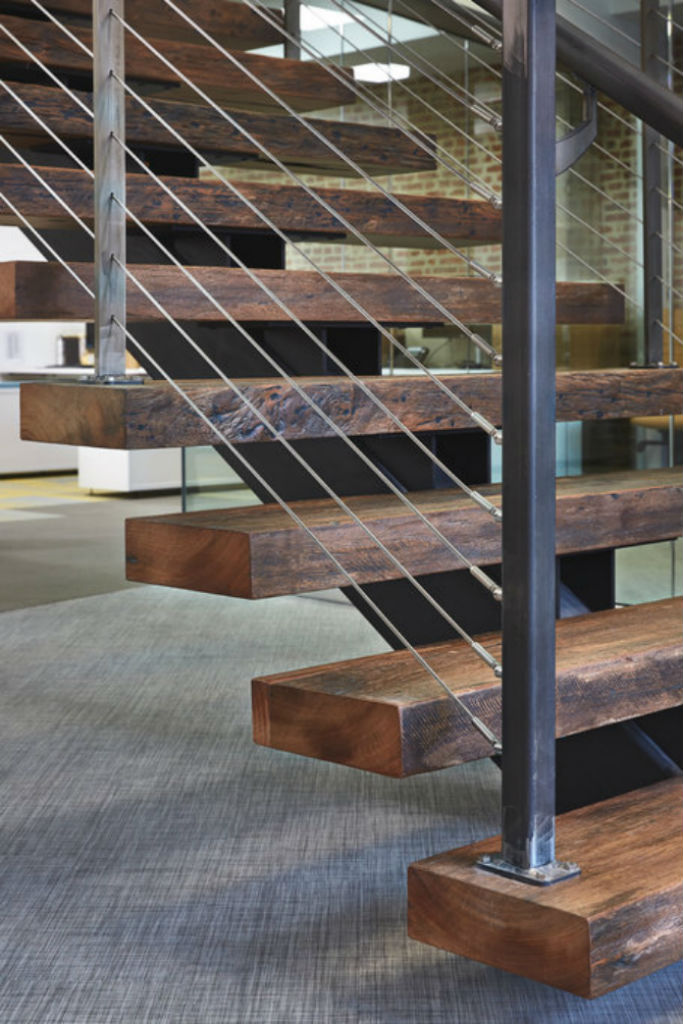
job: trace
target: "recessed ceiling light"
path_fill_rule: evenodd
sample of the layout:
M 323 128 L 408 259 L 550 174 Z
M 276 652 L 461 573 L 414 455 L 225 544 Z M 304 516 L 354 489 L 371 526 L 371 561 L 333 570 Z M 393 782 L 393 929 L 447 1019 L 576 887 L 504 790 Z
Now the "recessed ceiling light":
M 339 11 L 312 5 L 302 5 L 300 9 L 300 27 L 302 31 L 310 31 L 322 29 L 330 27 L 340 27 L 353 21 L 352 17 Z
M 410 74 L 410 69 L 409 65 L 394 63 L 367 63 L 369 64 L 355 65 L 353 68 L 354 79 L 361 81 L 375 83 L 385 83 L 391 81 L 400 81 L 408 78 Z

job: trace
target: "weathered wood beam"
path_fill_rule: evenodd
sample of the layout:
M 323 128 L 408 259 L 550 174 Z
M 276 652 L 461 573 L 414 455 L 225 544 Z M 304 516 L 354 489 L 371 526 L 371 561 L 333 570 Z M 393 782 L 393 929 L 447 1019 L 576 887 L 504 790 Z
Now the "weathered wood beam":
M 276 504 L 127 519 L 126 527 L 127 577 L 131 580 L 253 599 L 339 587 L 348 582 L 317 544 Z M 681 534 L 683 515 L 683 485 L 679 469 L 572 476 L 558 481 L 556 510 L 557 554 L 594 550 L 675 538 Z M 461 569 L 466 565 L 393 494 L 346 498 L 347 505 L 413 575 Z M 360 584 L 400 578 L 400 572 L 367 534 L 329 498 L 291 503 L 297 514 Z M 474 564 L 493 564 L 501 561 L 500 525 L 459 490 L 437 490 L 408 495 L 421 512 Z M 502 504 L 499 484 L 479 488 L 496 506 Z
M 409 651 L 399 651 L 256 678 L 252 685 L 254 739 L 260 744 L 393 777 L 410 776 L 490 756 L 490 745 Z M 649 604 L 598 612 L 557 621 L 557 737 L 565 736 L 683 704 L 683 644 L 680 626 L 682 604 L 679 598 Z M 422 655 L 467 708 L 500 735 L 501 686 L 481 659 L 461 640 L 418 648 Z M 501 638 L 499 632 L 476 638 L 499 659 Z
M 384 324 L 428 325 L 445 323 L 444 309 L 463 322 L 500 323 L 501 314 L 501 288 L 482 278 L 420 277 L 413 278 L 438 306 L 393 274 L 337 273 L 330 276 L 370 315 Z M 18 262 L 0 264 L 0 317 L 4 320 L 92 320 L 94 303 L 79 283 L 59 263 Z M 261 269 L 254 273 L 300 321 L 323 324 L 367 323 L 367 317 L 316 272 Z M 241 269 L 203 266 L 186 268 L 237 321 L 251 323 L 291 322 L 290 315 Z M 128 269 L 167 312 L 179 320 L 224 321 L 226 317 L 198 289 L 179 267 L 137 264 Z M 557 317 L 561 323 L 619 323 L 624 317 L 623 297 L 608 285 L 570 282 L 557 284 Z M 160 321 L 166 318 L 132 280 L 128 280 L 127 299 L 128 316 L 131 321 Z M 81 280 L 92 287 L 94 277 L 92 264 L 72 264 Z M 174 329 L 169 326 L 169 340 Z
M 281 109 L 280 105 L 249 77 L 248 71 L 296 110 L 312 110 L 354 102 L 355 96 L 348 83 L 339 80 L 314 61 L 304 62 L 240 52 L 235 56 L 245 70 L 230 62 L 208 43 L 195 41 L 189 28 L 185 38 L 158 40 L 157 50 L 193 83 L 216 100 L 244 107 Z M 74 74 L 91 75 L 93 61 L 83 50 L 51 24 L 28 19 L 3 16 L 3 25 L 41 61 L 53 69 Z M 128 79 L 158 85 L 161 91 L 172 87 L 175 96 L 193 103 L 204 102 L 191 87 L 182 84 L 178 76 L 133 35 L 128 32 L 126 40 L 126 71 Z M 26 63 L 26 56 L 4 33 L 0 38 L 0 60 L 9 65 Z M 92 50 L 92 33 L 90 29 L 73 26 L 70 31 L 86 46 Z M 352 81 L 350 72 L 342 71 L 348 82 Z
M 499 836 L 411 864 L 408 873 L 408 934 L 415 939 L 588 998 L 598 997 L 679 960 L 683 954 L 683 876 L 680 852 L 682 780 L 672 779 L 561 815 L 557 820 L 557 858 L 581 864 L 581 876 L 552 886 L 526 885 L 482 870 L 475 865 L 481 855 L 500 851 Z
M 338 219 L 299 187 L 234 181 L 235 188 L 285 232 L 294 235 L 354 243 L 357 237 Z M 318 192 L 327 204 L 378 244 L 429 248 L 439 245 L 434 238 L 390 201 L 378 193 L 356 190 L 317 188 Z M 427 224 L 437 225 L 440 234 L 456 244 L 465 245 L 500 241 L 501 213 L 483 201 L 397 195 L 398 199 Z M 268 230 L 264 221 L 219 180 L 163 177 L 166 187 L 209 227 L 241 231 Z M 0 164 L 0 190 L 20 211 L 31 210 L 32 224 L 44 226 L 69 226 L 73 223 L 59 203 L 29 171 L 20 165 Z M 127 179 L 127 203 L 134 214 L 148 224 L 195 225 L 195 221 L 150 178 L 141 174 L 128 174 Z M 92 219 L 92 181 L 83 170 L 70 168 L 36 167 L 37 172 L 86 223 Z M 0 223 L 21 225 L 21 221 L 0 201 Z
M 272 163 L 245 136 L 246 131 L 284 163 L 301 169 L 340 172 L 352 177 L 355 172 L 302 124 L 286 114 L 237 110 L 229 100 L 222 105 L 236 123 L 236 127 L 207 106 L 148 96 L 148 102 L 164 120 L 213 164 L 239 162 L 240 167 L 273 167 Z M 416 146 L 400 130 L 379 126 L 315 119 L 316 130 L 364 169 L 375 174 L 383 174 L 432 170 L 436 164 L 429 150 L 430 139 L 426 137 L 427 150 Z M 92 120 L 78 105 L 69 102 L 59 90 L 39 85 L 12 83 L 12 88 L 49 127 L 64 139 L 91 140 Z M 179 146 L 173 135 L 135 101 L 129 98 L 126 104 L 126 136 L 131 146 L 177 150 Z M 4 134 L 19 139 L 23 145 L 43 146 L 50 141 L 35 122 L 6 92 L 0 90 L 0 123 Z M 89 107 L 93 107 L 90 93 L 76 91 L 75 95 Z
M 46 381 L 21 384 L 21 431 L 25 440 L 126 449 L 216 444 L 217 436 L 175 390 L 165 383 L 150 383 L 143 386 L 116 386 Z M 645 415 L 673 415 L 681 412 L 682 369 L 561 371 L 557 376 L 557 414 L 560 421 L 627 418 Z M 471 420 L 427 377 L 363 377 L 366 387 L 412 431 L 455 430 L 471 427 Z M 349 379 L 340 375 L 321 378 L 299 378 L 298 383 L 345 434 L 356 435 L 398 433 L 397 425 Z M 335 436 L 333 432 L 291 386 L 279 378 L 235 380 L 241 392 L 290 440 Z M 271 435 L 237 395 L 220 381 L 182 381 L 182 388 L 228 440 L 237 443 L 271 442 Z M 468 405 L 499 426 L 501 415 L 501 378 L 498 372 L 441 377 L 442 381 Z

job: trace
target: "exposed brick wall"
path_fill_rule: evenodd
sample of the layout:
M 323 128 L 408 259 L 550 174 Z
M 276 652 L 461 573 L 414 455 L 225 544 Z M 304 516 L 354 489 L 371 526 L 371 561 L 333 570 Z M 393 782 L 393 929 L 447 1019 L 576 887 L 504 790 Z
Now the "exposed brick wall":
M 600 97 L 598 140 L 572 170 L 558 178 L 558 241 L 557 272 L 559 280 L 606 280 L 622 286 L 627 294 L 625 327 L 599 328 L 558 327 L 558 355 L 561 364 L 580 366 L 624 364 L 637 355 L 640 286 L 639 251 L 639 192 L 640 144 L 636 120 L 606 97 Z M 393 86 L 393 107 L 421 129 L 434 135 L 449 157 L 468 168 L 473 180 L 500 193 L 501 138 L 497 132 L 424 78 L 410 79 L 410 87 L 420 99 L 406 95 L 397 84 Z M 389 190 L 419 194 L 477 198 L 466 182 L 441 165 L 431 172 L 400 174 L 378 179 Z M 300 248 L 327 271 L 349 270 L 380 273 L 389 271 L 385 261 L 360 245 L 303 243 Z M 445 250 L 397 249 L 384 250 L 394 262 L 412 275 L 429 274 L 466 276 L 473 272 L 461 258 Z M 581 98 L 579 90 L 560 84 L 558 88 L 558 132 L 581 119 Z M 469 71 L 469 89 L 482 99 L 499 96 L 499 81 L 493 72 L 475 68 Z M 330 111 L 317 116 L 367 123 L 387 123 L 373 111 L 359 103 L 340 111 Z M 301 175 L 306 183 L 364 189 L 372 186 L 356 176 Z M 279 171 L 227 169 L 234 179 L 277 182 L 287 180 Z M 478 261 L 491 270 L 500 271 L 500 246 L 484 246 L 471 250 Z M 293 270 L 309 266 L 291 244 L 287 249 L 287 266 Z M 682 210 L 675 209 L 675 243 L 680 249 L 683 244 Z M 683 294 L 683 259 L 676 257 L 675 288 Z M 675 196 L 683 203 L 682 166 L 676 163 Z M 674 317 L 681 335 L 681 300 L 677 298 Z M 380 98 L 386 98 L 386 86 L 374 88 Z M 501 102 L 494 100 L 489 104 L 499 111 Z M 427 102 L 438 114 L 419 101 Z M 494 341 L 501 333 L 494 329 Z

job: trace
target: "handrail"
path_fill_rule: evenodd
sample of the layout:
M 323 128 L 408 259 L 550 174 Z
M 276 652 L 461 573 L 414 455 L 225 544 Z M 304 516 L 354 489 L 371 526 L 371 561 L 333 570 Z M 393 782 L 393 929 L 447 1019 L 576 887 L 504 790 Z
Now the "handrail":
M 562 17 L 556 16 L 556 47 L 558 59 L 587 82 L 622 105 L 626 109 L 679 146 L 683 146 L 683 104 L 680 98 L 639 69 Z M 453 32 L 454 28 L 442 6 L 431 0 L 412 0 L 412 5 L 437 28 Z M 501 22 L 503 14 L 503 0 L 474 0 L 482 9 Z M 373 8 L 386 8 L 388 0 L 367 0 Z M 458 8 L 457 2 L 449 0 L 454 8 Z
M 679 146 L 683 146 L 683 103 L 679 97 L 611 50 L 558 15 L 556 25 L 556 46 L 558 59 L 587 82 L 615 100 L 640 119 Z M 477 4 L 498 19 L 502 19 L 504 0 L 476 0 Z

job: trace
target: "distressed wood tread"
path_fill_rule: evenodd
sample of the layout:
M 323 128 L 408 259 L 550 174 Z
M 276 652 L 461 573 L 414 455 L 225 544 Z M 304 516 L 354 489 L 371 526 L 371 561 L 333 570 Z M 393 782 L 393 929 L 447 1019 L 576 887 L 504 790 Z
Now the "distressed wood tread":
M 332 107 L 354 102 L 351 72 L 337 69 L 350 84 L 339 80 L 314 61 L 306 62 L 238 51 L 236 57 L 246 70 L 239 69 L 214 48 L 188 29 L 181 40 L 148 38 L 149 43 L 191 81 L 214 99 L 242 107 L 282 109 L 267 93 L 250 79 L 249 72 L 293 108 L 304 111 Z M 3 23 L 22 44 L 52 70 L 89 77 L 92 73 L 92 58 L 52 23 L 3 15 Z M 156 84 L 160 91 L 173 90 L 173 97 L 195 103 L 202 102 L 193 89 L 181 84 L 177 76 L 131 33 L 126 32 L 125 45 L 127 78 L 146 83 L 146 92 Z M 0 60 L 7 66 L 27 64 L 25 55 L 9 37 L 0 33 Z M 73 25 L 70 30 L 87 48 L 92 49 L 92 29 Z
M 0 318 L 4 320 L 93 320 L 94 303 L 82 286 L 57 262 L 8 262 L 0 264 Z M 395 274 L 336 273 L 331 277 L 376 320 L 389 324 L 432 324 L 445 322 L 443 313 Z M 293 315 L 306 322 L 324 324 L 367 323 L 367 319 L 316 272 L 261 269 L 256 273 Z M 291 323 L 291 317 L 239 268 L 189 267 L 196 280 L 238 321 L 249 323 Z M 226 319 L 178 267 L 143 264 L 132 265 L 129 270 L 174 318 L 201 321 L 222 321 Z M 465 322 L 498 323 L 501 318 L 501 288 L 488 280 L 474 278 L 416 277 L 421 287 L 447 310 Z M 606 284 L 562 282 L 557 285 L 557 321 L 573 323 L 617 323 L 623 321 L 624 298 Z M 165 317 L 132 281 L 128 279 L 127 306 L 129 321 L 165 321 Z M 82 281 L 92 286 L 94 279 L 93 264 L 75 263 L 71 265 Z M 169 324 L 169 344 L 175 332 Z
M 203 445 L 216 443 L 216 435 L 169 384 L 154 382 L 144 385 L 98 385 L 49 381 L 24 383 L 21 387 L 21 437 L 26 440 L 126 449 Z M 646 414 L 671 415 L 681 412 L 683 369 L 614 370 L 561 371 L 557 376 L 557 419 L 561 421 L 626 418 Z M 364 384 L 412 431 L 465 429 L 472 421 L 430 379 L 418 376 L 363 377 Z M 355 384 L 343 375 L 317 378 L 298 378 L 298 382 L 344 433 L 354 436 L 397 433 L 396 424 Z M 240 391 L 290 440 L 333 436 L 333 432 L 290 385 L 279 378 L 235 379 Z M 237 443 L 271 442 L 271 435 L 233 390 L 216 380 L 181 382 L 185 391 L 228 440 Z M 440 378 L 467 404 L 500 426 L 501 416 L 501 375 L 497 373 L 474 373 Z
M 244 134 L 249 134 L 282 162 L 296 168 L 354 176 L 355 172 L 302 124 L 286 114 L 236 110 L 228 99 L 222 106 L 238 125 L 231 124 L 210 107 L 147 96 L 148 102 L 160 116 L 203 155 L 217 164 L 239 163 L 240 167 L 272 168 L 272 164 Z M 350 157 L 365 170 L 375 174 L 383 174 L 432 170 L 436 165 L 431 153 L 415 145 L 398 129 L 315 118 L 314 124 L 319 133 Z M 60 137 L 74 141 L 91 141 L 93 120 L 75 103 L 70 102 L 58 89 L 32 84 L 12 83 L 12 88 L 37 115 Z M 177 151 L 180 147 L 172 134 L 134 100 L 126 98 L 126 135 L 129 145 L 142 148 L 146 152 L 150 149 Z M 43 148 L 50 141 L 30 116 L 3 89 L 0 93 L 0 127 L 5 134 L 17 140 L 25 147 Z M 75 91 L 76 96 L 92 110 L 91 93 Z
M 236 49 L 249 49 L 282 43 L 281 33 L 243 3 L 226 0 L 216 3 L 212 0 L 174 0 L 175 4 L 224 46 Z M 145 0 L 145 4 L 131 4 L 126 8 L 125 19 L 144 36 L 183 41 L 189 38 L 199 41 L 201 37 L 193 32 L 184 20 L 177 15 L 161 0 Z M 66 23 L 87 25 L 92 23 L 92 0 L 46 0 L 42 5 Z M 40 20 L 37 8 L 28 0 L 12 0 L 12 8 L 19 14 Z M 271 8 L 268 15 L 282 25 L 283 20 L 281 12 Z
M 253 679 L 252 688 L 253 727 L 255 743 L 396 778 L 432 771 L 491 755 L 490 745 L 471 725 L 466 716 L 408 651 L 397 651 Z M 681 599 L 670 599 L 653 603 L 593 613 L 557 621 L 557 737 L 573 734 L 683 704 L 683 644 L 681 638 Z M 461 639 L 418 648 L 428 662 L 471 711 L 501 735 L 501 683 Z M 477 637 L 497 658 L 501 656 L 501 634 L 493 633 Z
M 282 230 L 292 235 L 355 243 L 357 239 L 338 218 L 332 215 L 301 188 L 235 181 L 233 186 Z M 317 188 L 319 195 L 335 210 L 378 244 L 430 248 L 437 246 L 433 237 L 417 225 L 394 204 L 379 193 L 360 190 Z M 501 216 L 489 203 L 475 200 L 445 199 L 397 194 L 397 198 L 426 223 L 437 225 L 442 236 L 460 245 L 500 242 Z M 237 231 L 269 230 L 263 220 L 218 180 L 195 180 L 179 177 L 163 177 L 164 184 L 208 226 Z M 0 191 L 20 209 L 31 209 L 33 226 L 72 227 L 72 222 L 63 208 L 29 171 L 20 165 L 0 164 Z M 195 221 L 146 175 L 130 173 L 127 177 L 127 204 L 136 216 L 150 224 L 194 225 Z M 78 216 L 90 223 L 93 217 L 92 181 L 84 171 L 74 168 L 36 167 L 37 171 Z M 0 223 L 21 225 L 21 221 L 0 201 Z
M 416 862 L 408 868 L 408 934 L 415 939 L 588 998 L 598 997 L 679 960 L 683 954 L 683 865 L 680 848 L 682 780 L 672 779 L 561 815 L 557 820 L 557 856 L 581 864 L 581 876 L 547 887 L 532 886 L 488 873 L 474 866 L 478 856 L 500 850 L 499 836 Z
M 277 504 L 127 519 L 126 530 L 127 577 L 131 580 L 253 599 L 339 587 L 348 582 L 316 544 Z M 683 485 L 679 468 L 570 477 L 557 481 L 557 554 L 632 545 L 679 537 L 683 512 Z M 347 497 L 346 503 L 414 576 L 464 568 L 464 563 L 393 494 Z M 360 584 L 400 578 L 400 572 L 362 528 L 328 498 L 291 502 L 298 515 Z M 412 502 L 475 565 L 495 564 L 501 560 L 501 526 L 458 489 L 410 493 Z M 500 507 L 502 501 L 500 484 L 478 488 Z

